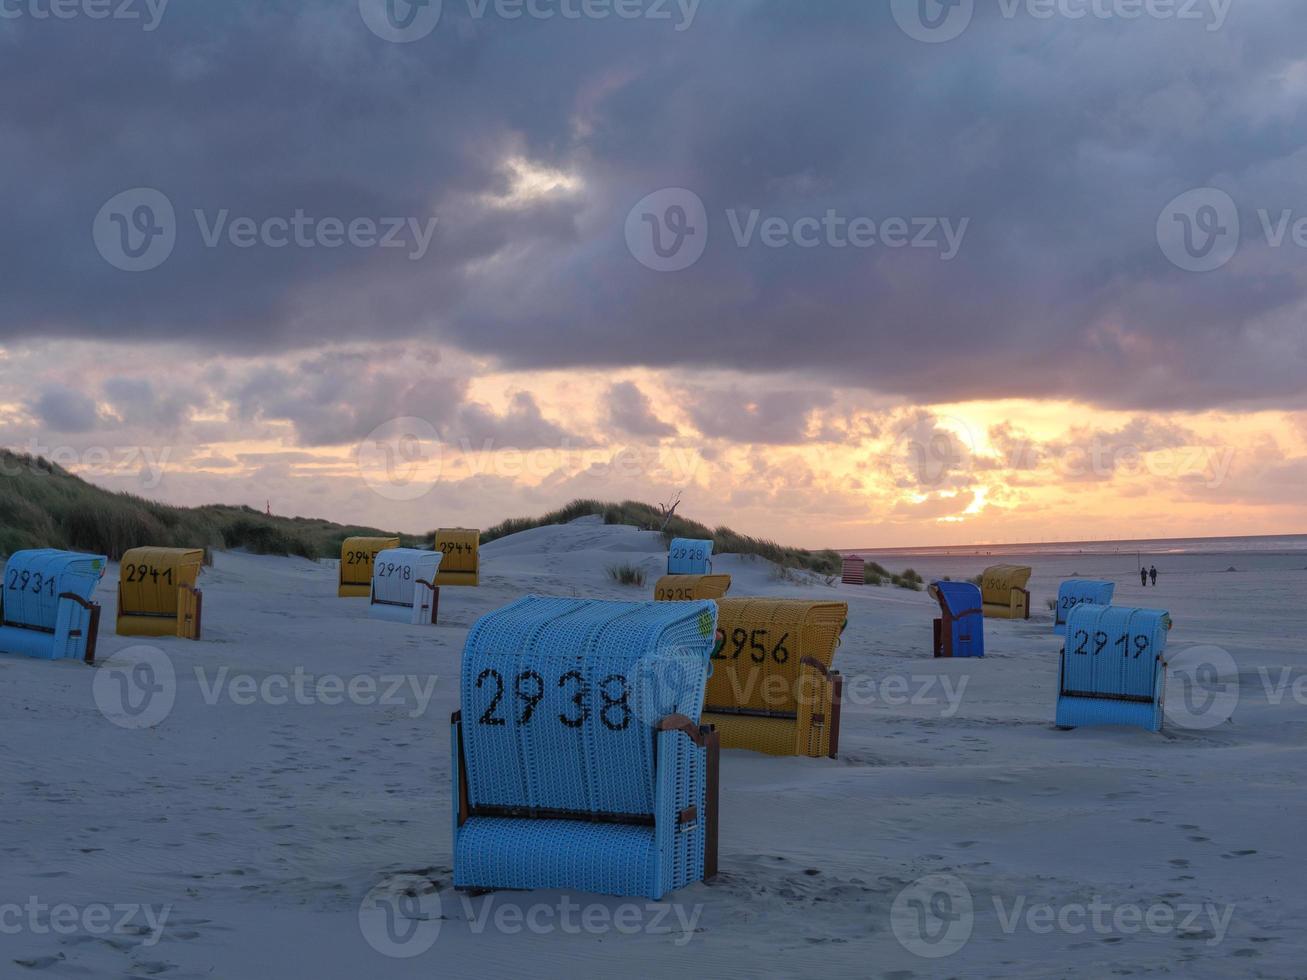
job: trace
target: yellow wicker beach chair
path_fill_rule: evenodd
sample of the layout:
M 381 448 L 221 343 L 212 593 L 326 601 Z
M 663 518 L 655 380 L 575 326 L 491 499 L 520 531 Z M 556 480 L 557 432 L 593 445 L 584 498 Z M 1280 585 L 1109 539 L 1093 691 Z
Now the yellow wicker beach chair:
M 655 601 L 680 601 L 713 600 L 721 598 L 727 594 L 731 585 L 731 576 L 722 574 L 708 575 L 673 575 L 662 576 L 656 584 L 654 595 Z
M 988 618 L 1030 619 L 1030 592 L 1025 588 L 1032 574 L 1032 567 L 1007 564 L 988 567 L 983 573 L 981 585 L 984 616 Z
M 175 636 L 198 641 L 201 635 L 202 593 L 195 587 L 204 559 L 203 550 L 144 547 L 130 550 L 124 554 L 120 564 L 116 626 L 117 635 L 154 637 Z
M 443 554 L 435 586 L 469 586 L 474 587 L 479 585 L 479 552 L 480 530 L 446 529 L 437 530 L 433 549 Z
M 370 598 L 375 556 L 381 551 L 400 547 L 400 539 L 396 537 L 351 537 L 343 541 L 340 565 L 338 597 Z
M 708 683 L 703 722 L 717 726 L 723 747 L 748 749 L 774 755 L 834 758 L 837 754 L 842 677 L 832 669 L 833 658 L 847 618 L 847 603 L 763 598 L 719 599 L 719 627 L 725 641 L 713 658 L 713 673 Z

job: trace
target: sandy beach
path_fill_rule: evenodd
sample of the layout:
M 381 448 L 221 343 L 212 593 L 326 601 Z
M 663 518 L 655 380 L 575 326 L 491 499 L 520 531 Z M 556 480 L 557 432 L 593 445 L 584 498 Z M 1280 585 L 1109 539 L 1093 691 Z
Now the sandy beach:
M 1133 555 L 1040 557 L 1035 563 L 1031 621 L 986 621 L 987 659 L 937 662 L 929 655 L 934 604 L 925 593 L 782 579 L 768 563 L 721 555 L 714 567 L 735 577 L 731 595 L 837 596 L 850 602 L 850 623 L 835 662 L 847 681 L 838 761 L 723 753 L 720 876 L 655 902 L 547 892 L 466 896 L 451 888 L 449 727 L 465 634 L 477 617 L 526 593 L 638 598 L 605 574 L 612 562 L 640 562 L 654 578 L 666 556 L 660 535 L 589 520 L 525 532 L 484 546 L 482 587 L 442 590 L 440 626 L 424 629 L 368 619 L 364 602 L 337 599 L 330 564 L 220 552 L 204 576 L 206 640 L 139 642 L 112 634 L 115 567 L 100 586 L 105 618 L 98 668 L 0 657 L 4 842 L 7 924 L 0 974 L 81 977 L 311 977 L 730 976 L 1036 977 L 1302 975 L 1296 928 L 1307 911 L 1295 871 L 1307 855 L 1301 828 L 1305 681 L 1297 611 L 1307 599 L 1307 555 L 1167 555 L 1157 588 L 1140 589 Z M 1052 725 L 1059 645 L 1046 604 L 1062 578 L 1075 574 L 1116 579 L 1118 602 L 1169 609 L 1175 621 L 1168 654 L 1214 643 L 1238 662 L 1239 698 L 1231 718 L 1206 729 L 1056 731 Z M 955 913 L 970 903 L 969 935 L 945 958 L 938 942 L 915 943 L 904 910 L 921 878 L 958 891 Z M 360 908 L 370 894 L 422 893 L 423 932 L 400 959 Z M 115 672 L 143 658 L 174 678 L 140 718 L 109 717 Z M 985 558 L 914 559 L 925 578 L 976 575 Z M 83 912 L 99 903 L 140 926 L 106 935 Z M 83 911 L 78 922 L 49 921 L 61 903 Z

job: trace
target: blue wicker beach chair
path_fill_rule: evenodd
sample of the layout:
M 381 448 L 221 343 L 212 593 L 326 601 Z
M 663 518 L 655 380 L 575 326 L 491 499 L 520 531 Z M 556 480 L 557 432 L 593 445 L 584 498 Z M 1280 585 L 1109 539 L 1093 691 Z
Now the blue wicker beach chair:
M 1069 615 L 1059 674 L 1059 691 L 1056 710 L 1056 725 L 1061 728 L 1102 725 L 1137 726 L 1154 732 L 1161 731 L 1166 664 L 1163 657 L 1171 620 L 1166 611 L 1084 604 L 1073 609 Z
M 527 597 L 480 619 L 469 633 L 462 661 L 461 710 L 453 716 L 454 878 L 456 887 L 471 889 L 568 889 L 654 899 L 716 873 L 717 733 L 698 724 L 716 633 L 716 605 L 711 602 L 658 603 Z
M 50 660 L 72 658 L 93 662 L 101 608 L 91 600 L 107 566 L 106 557 L 47 549 L 16 552 L 4 567 L 0 607 L 0 652 Z
M 1078 606 L 1086 604 L 1105 606 L 1111 605 L 1114 595 L 1115 583 L 1108 581 L 1073 579 L 1062 582 L 1060 587 L 1056 606 L 1054 631 L 1058 635 L 1065 636 L 1068 617 L 1071 611 Z
M 672 540 L 669 548 L 667 570 L 667 575 L 706 575 L 711 573 L 713 545 L 713 541 L 677 538 Z
M 934 620 L 934 657 L 939 658 L 984 657 L 984 620 L 981 588 L 968 582 L 938 581 L 929 586 L 929 594 L 941 605 L 942 617 Z

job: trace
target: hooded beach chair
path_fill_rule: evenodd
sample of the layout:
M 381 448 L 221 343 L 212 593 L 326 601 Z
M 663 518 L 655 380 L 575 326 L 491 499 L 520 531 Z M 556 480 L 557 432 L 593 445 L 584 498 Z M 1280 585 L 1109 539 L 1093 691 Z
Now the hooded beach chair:
M 842 679 L 832 668 L 834 654 L 847 619 L 848 603 L 766 598 L 720 599 L 718 625 L 724 636 L 723 646 L 713 655 L 713 671 L 707 689 L 703 720 L 717 727 L 724 747 L 748 749 L 774 755 L 835 758 L 837 752 Z
M 107 557 L 47 549 L 15 552 L 3 569 L 3 587 L 0 591 L 0 652 L 42 659 L 81 659 L 90 664 L 94 661 L 101 607 L 93 601 L 94 593 L 107 567 Z
M 371 596 L 373 568 L 376 555 L 383 550 L 400 548 L 399 537 L 353 537 L 343 540 L 339 574 L 338 597 L 367 598 Z
M 157 637 L 173 636 L 194 640 L 200 639 L 202 624 L 202 594 L 195 586 L 204 561 L 204 550 L 144 547 L 130 550 L 124 554 L 120 564 L 116 626 L 117 635 Z
M 1076 606 L 1087 604 L 1106 606 L 1111 605 L 1114 595 L 1115 583 L 1108 581 L 1072 579 L 1063 582 L 1059 588 L 1055 617 L 1054 633 L 1065 636 L 1069 614 Z
M 375 618 L 415 625 L 433 625 L 437 620 L 440 588 L 434 584 L 442 561 L 442 553 L 415 549 L 396 548 L 380 551 L 374 558 L 369 613 Z
M 716 635 L 716 606 L 712 603 L 615 602 L 530 596 L 481 618 L 468 634 L 462 660 L 461 709 L 452 718 L 454 884 L 465 889 L 563 889 L 656 899 L 716 873 L 718 739 L 698 719 Z
M 667 574 L 659 579 L 655 587 L 655 599 L 659 601 L 680 601 L 721 598 L 729 591 L 732 578 L 728 575 L 711 575 L 712 540 L 683 539 L 677 538 L 672 540 L 669 548 L 667 564 Z
M 436 585 L 463 586 L 475 587 L 479 585 L 479 552 L 480 530 L 446 528 L 436 531 L 434 549 L 443 555 Z
M 989 567 L 983 572 L 981 587 L 983 603 L 983 616 L 991 618 L 1016 619 L 1030 619 L 1030 592 L 1025 588 L 1032 574 L 1032 567 L 1002 564 Z
M 842 584 L 849 584 L 861 586 L 866 584 L 866 560 L 859 555 L 850 555 L 844 557 L 842 561 L 841 576 Z
M 713 541 L 706 540 L 675 538 L 670 543 L 668 555 L 667 575 L 706 575 L 711 573 L 711 561 L 713 550 Z
M 1068 618 L 1065 645 L 1061 654 L 1055 724 L 1060 728 L 1107 725 L 1140 727 L 1154 732 L 1161 731 L 1166 664 L 1163 658 L 1171 619 L 1166 611 L 1085 604 L 1072 609 Z
M 715 600 L 726 595 L 731 585 L 731 576 L 724 575 L 665 575 L 656 582 L 654 597 L 656 601 L 680 601 Z
M 939 581 L 929 586 L 928 593 L 941 605 L 942 617 L 934 620 L 934 657 L 939 658 L 984 657 L 983 619 L 981 590 L 973 584 L 965 582 Z

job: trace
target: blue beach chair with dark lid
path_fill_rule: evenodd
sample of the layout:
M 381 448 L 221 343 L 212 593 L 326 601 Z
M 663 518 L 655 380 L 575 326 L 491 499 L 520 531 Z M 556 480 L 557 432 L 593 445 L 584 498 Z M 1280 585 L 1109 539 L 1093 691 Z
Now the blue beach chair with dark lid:
M 942 617 L 934 620 L 934 654 L 935 658 L 964 657 L 984 657 L 984 624 L 982 594 L 978 586 L 967 582 L 937 581 L 929 587 L 929 594 L 941 605 Z

